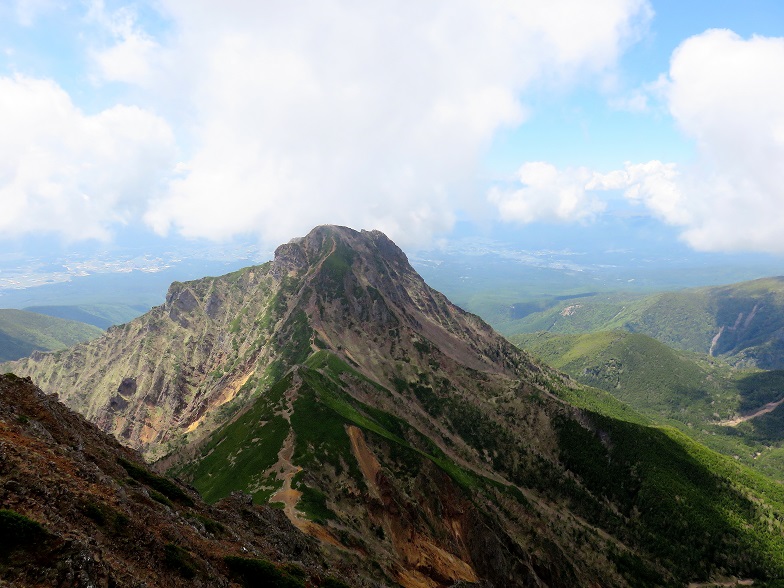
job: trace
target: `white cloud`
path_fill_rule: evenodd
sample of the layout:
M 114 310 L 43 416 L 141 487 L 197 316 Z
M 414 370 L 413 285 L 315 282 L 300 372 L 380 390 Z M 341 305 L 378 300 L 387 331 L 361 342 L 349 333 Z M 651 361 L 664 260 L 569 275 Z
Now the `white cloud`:
M 629 201 L 644 206 L 658 218 L 682 229 L 682 239 L 698 250 L 729 251 L 739 250 L 784 253 L 784 57 L 784 38 L 753 37 L 745 40 L 729 30 L 709 30 L 682 43 L 673 54 L 669 74 L 644 88 L 649 95 L 658 94 L 682 131 L 695 142 L 697 156 L 694 162 L 675 164 L 653 160 L 646 163 L 626 163 L 624 168 L 606 173 L 591 172 L 583 168 L 560 171 L 547 163 L 527 164 L 520 170 L 523 188 L 506 192 L 496 189 L 489 195 L 503 219 L 524 222 L 546 219 L 573 220 L 587 218 L 601 206 L 600 191 L 621 190 Z M 636 107 L 633 100 L 615 106 L 647 108 L 641 97 Z
M 609 100 L 609 106 L 616 110 L 625 111 L 635 113 L 641 113 L 648 112 L 650 108 L 649 95 L 644 90 L 637 89 L 627 95 L 613 98 Z
M 625 45 L 635 40 L 652 14 L 645 0 L 557 1 L 457 0 L 405 3 L 389 0 L 368 3 L 307 1 L 299 2 L 234 0 L 218 4 L 210 0 L 160 0 L 172 26 L 167 38 L 154 41 L 133 22 L 117 29 L 115 42 L 94 54 L 104 77 L 154 88 L 162 109 L 186 134 L 179 135 L 187 154 L 181 173 L 149 207 L 144 218 L 159 233 L 175 230 L 185 235 L 222 239 L 241 232 L 259 233 L 268 242 L 282 241 L 319 223 L 332 222 L 383 229 L 405 244 L 449 229 L 470 188 L 477 157 L 500 128 L 519 125 L 528 114 L 520 98 L 537 82 L 567 83 L 611 69 Z
M 137 23 L 137 15 L 131 7 L 124 6 L 112 11 L 106 11 L 104 0 L 91 0 L 88 19 L 96 23 L 109 35 L 111 42 L 108 47 L 94 48 L 90 52 L 98 68 L 99 74 L 104 80 L 123 82 L 148 87 L 153 77 L 153 63 L 159 56 L 161 47 L 155 40 L 143 31 Z
M 755 36 L 745 40 L 729 30 L 710 30 L 685 40 L 672 55 L 668 82 L 663 86 L 665 99 L 670 112 L 684 133 L 695 141 L 698 156 L 695 162 L 675 168 L 654 162 L 648 163 L 650 173 L 639 189 L 628 193 L 630 197 L 640 201 L 666 221 L 683 227 L 683 237 L 693 247 L 703 250 L 748 250 L 784 253 L 784 216 L 780 213 L 784 205 L 784 56 L 784 39 Z
M 669 223 L 683 225 L 691 222 L 692 217 L 683 196 L 680 173 L 676 164 L 654 160 L 646 163 L 638 164 L 626 163 L 624 170 L 616 170 L 605 174 L 595 173 L 586 188 L 594 190 L 623 190 L 625 197 L 632 201 L 646 205 L 657 217 Z
M 530 162 L 523 165 L 518 174 L 522 187 L 506 190 L 496 187 L 489 192 L 488 200 L 497 207 L 499 216 L 503 221 L 525 223 L 540 221 L 574 222 L 591 220 L 606 208 L 608 198 L 600 193 L 610 191 L 621 191 L 628 200 L 647 206 L 657 217 L 669 223 L 687 226 L 694 219 L 683 194 L 682 178 L 676 164 L 655 161 L 640 164 L 626 163 L 624 169 L 602 173 L 582 167 L 560 170 L 551 164 L 543 162 Z
M 17 20 L 23 26 L 28 27 L 33 25 L 36 19 L 43 15 L 54 11 L 63 8 L 63 3 L 58 0 L 16 0 L 15 4 Z
M 164 121 L 136 107 L 116 106 L 94 115 L 86 115 L 74 106 L 66 92 L 52 81 L 17 76 L 13 78 L 0 77 L 0 198 L 3 210 L 0 220 L 0 235 L 11 237 L 26 233 L 47 232 L 59 234 L 68 239 L 108 238 L 112 224 L 129 222 L 143 210 L 145 197 L 154 191 L 164 172 L 171 165 L 174 143 L 170 129 Z
M 536 221 L 549 221 L 570 222 L 590 219 L 605 208 L 604 203 L 586 190 L 596 189 L 594 174 L 586 168 L 578 168 L 559 170 L 553 165 L 543 162 L 527 162 L 519 169 L 518 176 L 522 187 L 506 190 L 496 187 L 489 192 L 488 200 L 497 207 L 500 216 L 503 220 L 522 223 L 528 223 Z

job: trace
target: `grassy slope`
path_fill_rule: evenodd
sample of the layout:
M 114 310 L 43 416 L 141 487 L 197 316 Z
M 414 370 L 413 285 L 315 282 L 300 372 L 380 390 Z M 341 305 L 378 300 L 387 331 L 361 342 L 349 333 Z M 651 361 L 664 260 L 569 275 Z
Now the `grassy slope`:
M 100 329 L 83 323 L 51 317 L 36 313 L 13 309 L 1 309 L 0 314 L 0 361 L 11 361 L 28 355 L 36 350 L 49 351 L 59 350 L 99 336 L 104 332 Z
M 633 553 L 645 553 L 669 565 L 676 578 L 705 577 L 723 570 L 756 577 L 784 577 L 784 488 L 737 463 L 710 451 L 674 429 L 656 427 L 605 392 L 587 388 L 578 393 L 555 389 L 564 399 L 585 409 L 585 423 L 565 418 L 555 420 L 563 465 L 575 474 L 579 483 L 557 472 L 558 466 L 541 466 L 537 471 L 517 471 L 508 468 L 522 448 L 504 445 L 504 434 L 470 441 L 499 449 L 506 457 L 495 465 L 521 488 L 528 488 L 557 503 L 566 503 L 587 520 L 637 549 L 611 555 L 619 569 L 639 585 L 657 581 L 655 572 Z M 398 460 L 416 472 L 424 458 L 439 466 L 468 494 L 488 496 L 499 485 L 453 463 L 425 436 L 397 418 L 355 400 L 342 387 L 341 373 L 360 378 L 351 368 L 327 352 L 319 352 L 264 395 L 248 413 L 214 434 L 199 459 L 185 471 L 210 502 L 234 490 L 258 484 L 247 471 L 259 475 L 274 462 L 286 433 L 264 436 L 294 377 L 300 382 L 290 423 L 297 437 L 293 462 L 304 469 L 295 479 L 295 485 L 303 494 L 298 508 L 320 523 L 337 516 L 328 501 L 330 477 L 319 473 L 326 469 L 346 475 L 361 487 L 363 483 L 344 428 L 351 423 L 397 447 Z M 460 430 L 457 420 L 464 407 L 452 406 L 448 398 L 429 408 Z M 485 422 L 472 420 L 475 436 L 483 433 Z M 253 493 L 258 502 L 270 499 L 271 491 Z M 506 492 L 520 496 L 512 486 Z
M 659 422 L 671 424 L 715 450 L 733 456 L 779 479 L 784 479 L 784 463 L 779 456 L 784 454 L 784 406 L 767 415 L 756 418 L 737 427 L 718 426 L 717 422 L 742 414 L 748 414 L 768 403 L 781 399 L 784 393 L 784 371 L 767 372 L 735 370 L 723 362 L 704 356 L 674 350 L 648 336 L 617 331 L 574 335 L 558 335 L 550 333 L 538 333 L 512 336 L 512 340 L 547 363 L 570 374 L 581 382 L 604 390 Z
M 565 334 L 601 331 L 623 328 L 627 330 L 641 332 L 668 343 L 676 343 L 679 348 L 707 352 L 710 346 L 711 339 L 717 330 L 710 308 L 710 301 L 704 290 L 674 293 L 662 293 L 647 296 L 616 294 L 605 294 L 562 301 L 545 311 L 531 314 L 507 326 L 504 331 L 511 334 L 545 331 Z
M 329 465 L 339 471 L 347 467 L 351 477 L 361 484 L 361 474 L 351 452 L 350 442 L 345 430 L 346 425 L 355 425 L 400 446 L 402 450 L 431 460 L 462 485 L 471 485 L 472 476 L 449 461 L 438 448 L 424 441 L 431 448 L 428 453 L 415 448 L 401 437 L 402 430 L 411 428 L 393 416 L 358 402 L 341 389 L 340 373 L 348 373 L 360 377 L 353 369 L 328 352 L 318 352 L 309 358 L 307 365 L 299 368 L 297 376 L 301 381 L 289 423 L 280 416 L 286 408 L 284 394 L 292 385 L 294 376 L 291 372 L 261 395 L 251 408 L 237 419 L 216 431 L 202 448 L 201 453 L 192 463 L 174 472 L 188 477 L 208 502 L 214 502 L 237 490 L 250 491 L 257 503 L 265 503 L 281 485 L 274 475 L 262 476 L 265 471 L 277 462 L 280 449 L 289 430 L 293 428 L 296 435 L 293 462 L 296 466 L 313 470 Z M 232 464 L 232 468 L 225 468 L 226 462 Z M 379 386 L 378 391 L 389 392 Z

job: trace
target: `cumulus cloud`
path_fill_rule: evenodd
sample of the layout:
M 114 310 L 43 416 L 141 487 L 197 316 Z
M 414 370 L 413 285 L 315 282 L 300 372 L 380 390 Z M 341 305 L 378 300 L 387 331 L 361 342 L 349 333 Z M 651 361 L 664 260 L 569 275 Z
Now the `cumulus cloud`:
M 652 13 L 645 0 L 552 1 L 458 0 L 406 3 L 389 0 L 369 3 L 307 1 L 303 3 L 232 0 L 218 5 L 210 0 L 161 0 L 160 5 L 173 25 L 165 39 L 152 40 L 135 21 L 119 30 L 113 42 L 95 51 L 95 59 L 104 77 L 154 88 L 162 109 L 179 130 L 186 157 L 165 191 L 151 201 L 143 218 L 158 232 L 221 239 L 240 233 L 256 233 L 272 243 L 301 233 L 317 223 L 330 222 L 381 228 L 405 243 L 449 229 L 471 186 L 477 157 L 500 128 L 522 124 L 528 112 L 521 98 L 535 83 L 568 83 L 576 78 L 600 74 L 611 68 L 626 45 L 635 40 Z
M 686 163 L 666 163 L 656 160 L 645 163 L 626 163 L 624 168 L 606 173 L 592 172 L 581 168 L 560 171 L 547 164 L 526 164 L 521 170 L 522 188 L 504 191 L 496 189 L 488 196 L 503 219 L 527 222 L 546 219 L 575 220 L 587 218 L 601 207 L 602 191 L 619 189 L 630 202 L 643 206 L 664 222 L 682 228 L 682 238 L 697 250 L 722 251 L 739 250 L 784 253 L 784 164 L 784 38 L 752 37 L 746 40 L 729 30 L 711 30 L 685 40 L 672 55 L 669 73 L 647 87 L 650 95 L 657 94 L 683 133 L 695 142 L 696 159 Z M 647 107 L 640 98 L 639 107 Z
M 492 188 L 488 195 L 488 200 L 497 207 L 499 215 L 503 220 L 524 223 L 539 221 L 573 222 L 590 219 L 605 208 L 604 203 L 589 191 L 608 188 L 596 184 L 597 175 L 586 168 L 575 168 L 560 170 L 547 162 L 527 162 L 518 170 L 518 178 L 522 186 L 512 189 Z
M 595 173 L 586 188 L 594 190 L 623 190 L 625 197 L 633 202 L 644 204 L 659 218 L 671 224 L 687 224 L 692 221 L 692 216 L 683 195 L 681 183 L 681 175 L 676 164 L 654 160 L 640 164 L 626 163 L 624 170 L 616 170 L 605 174 Z
M 699 249 L 747 249 L 784 252 L 784 215 L 780 214 L 784 201 L 784 62 L 784 38 L 752 37 L 746 40 L 728 30 L 711 30 L 687 40 L 674 52 L 671 62 L 667 98 L 670 111 L 684 133 L 695 140 L 700 159 L 683 173 L 686 177 L 680 185 L 691 216 L 685 227 L 684 238 Z
M 91 55 L 98 69 L 98 74 L 103 80 L 122 82 L 148 87 L 152 81 L 155 60 L 160 57 L 160 45 L 138 25 L 136 12 L 130 7 L 123 6 L 115 10 L 107 10 L 103 0 L 91 0 L 87 18 L 100 26 L 110 39 L 109 45 L 91 49 Z
M 156 184 L 171 164 L 174 153 L 174 138 L 167 124 L 160 118 L 133 106 L 115 106 L 93 115 L 87 115 L 74 106 L 67 93 L 53 81 L 18 76 L 14 78 L 0 77 L 0 198 L 4 212 L 0 217 L 0 235 L 14 237 L 25 233 L 52 232 L 72 240 L 109 237 L 112 225 L 128 222 L 144 209 L 144 197 L 156 190 Z
M 745 40 L 730 30 L 711 30 L 685 40 L 673 53 L 668 78 L 660 85 L 666 106 L 684 134 L 696 142 L 696 161 L 678 165 L 653 162 L 636 166 L 638 186 L 625 192 L 630 199 L 642 203 L 666 222 L 683 227 L 682 237 L 696 249 L 718 251 L 740 250 L 784 253 L 784 215 L 779 213 L 784 205 L 784 45 L 784 39 L 755 36 Z M 627 173 L 632 176 L 635 172 L 627 165 Z

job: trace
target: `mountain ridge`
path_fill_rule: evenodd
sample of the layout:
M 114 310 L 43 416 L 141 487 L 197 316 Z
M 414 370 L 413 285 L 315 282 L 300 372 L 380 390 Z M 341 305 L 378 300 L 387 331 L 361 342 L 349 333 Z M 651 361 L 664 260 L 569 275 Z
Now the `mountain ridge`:
M 515 348 L 480 319 L 459 309 L 421 280 L 402 251 L 380 232 L 323 226 L 278 248 L 274 261 L 222 276 L 171 285 L 165 304 L 126 325 L 112 328 L 102 339 L 59 354 L 40 354 L 11 367 L 34 377 L 103 428 L 158 461 L 157 466 L 189 481 L 212 503 L 241 490 L 258 502 L 278 505 L 293 523 L 324 543 L 373 560 L 392 582 L 412 588 L 433 588 L 480 580 L 491 586 L 589 586 L 599 577 L 606 586 L 670 585 L 731 574 L 762 579 L 784 576 L 779 514 L 784 510 L 784 495 L 764 479 L 668 430 L 656 428 L 607 394 L 580 385 Z

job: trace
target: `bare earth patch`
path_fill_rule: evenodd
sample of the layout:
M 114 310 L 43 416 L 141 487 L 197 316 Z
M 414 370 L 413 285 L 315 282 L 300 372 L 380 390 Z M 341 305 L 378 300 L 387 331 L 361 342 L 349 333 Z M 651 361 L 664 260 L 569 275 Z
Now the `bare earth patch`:
M 736 426 L 739 424 L 771 412 L 784 403 L 784 398 L 780 399 L 780 400 L 768 403 L 753 413 L 750 414 L 719 422 L 718 424 L 725 426 Z

